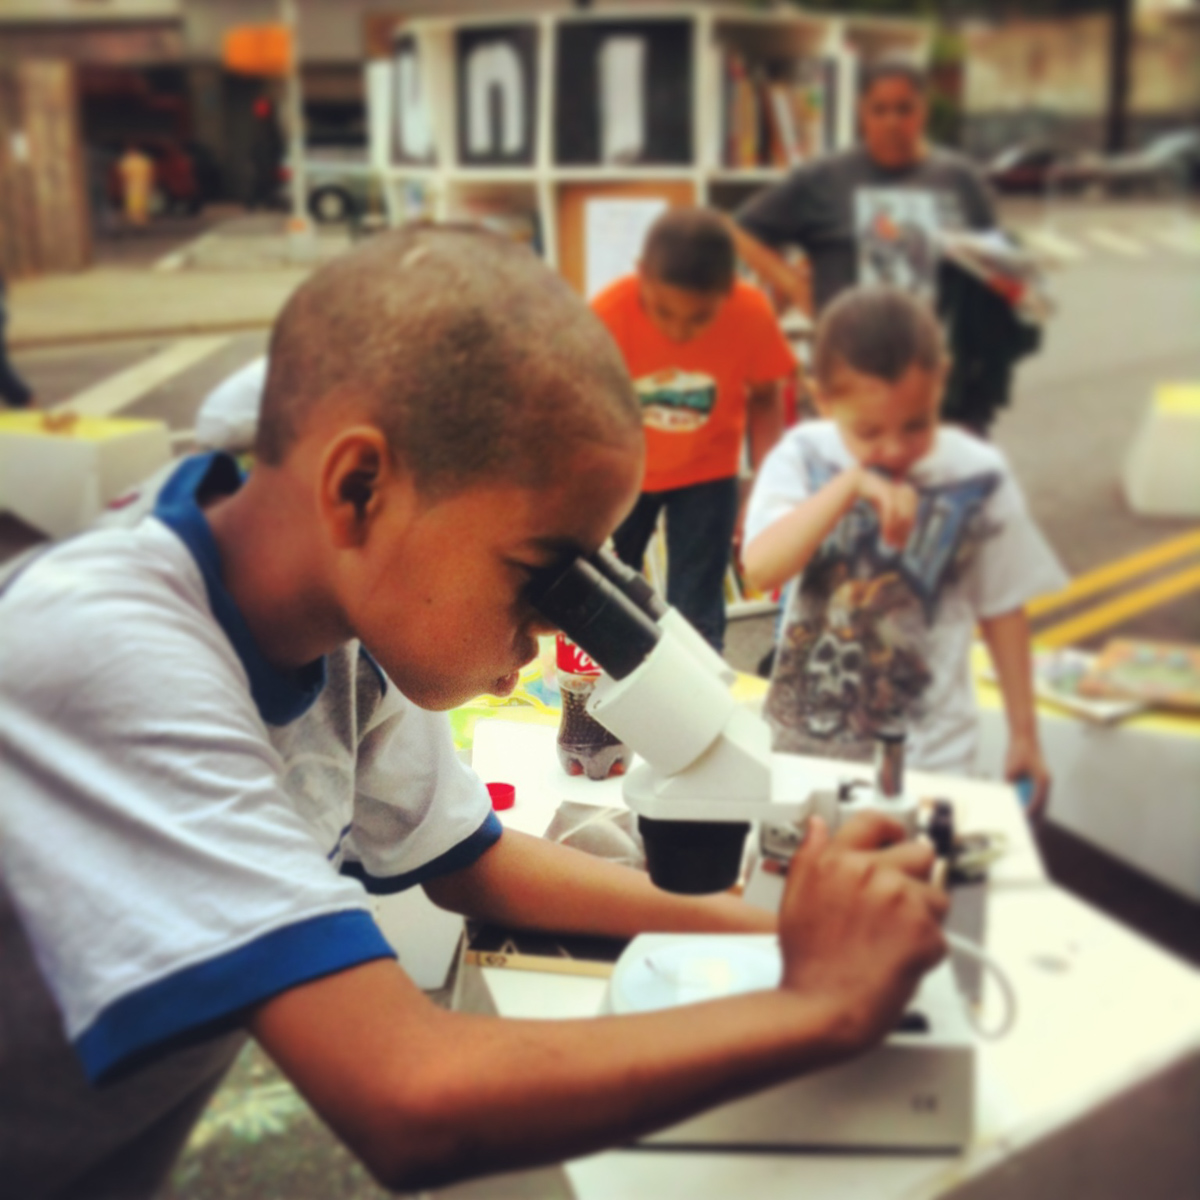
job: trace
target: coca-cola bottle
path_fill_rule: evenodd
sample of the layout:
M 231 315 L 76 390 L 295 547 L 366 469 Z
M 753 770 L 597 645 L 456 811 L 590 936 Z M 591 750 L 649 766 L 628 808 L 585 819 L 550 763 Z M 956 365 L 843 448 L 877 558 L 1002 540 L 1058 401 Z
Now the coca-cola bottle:
M 557 672 L 562 700 L 562 715 L 557 741 L 557 750 L 560 763 L 569 775 L 586 775 L 588 779 L 601 780 L 624 773 L 632 756 L 631 749 L 589 715 L 585 706 L 600 674 L 600 668 L 584 651 L 560 632 L 557 636 L 556 656 Z

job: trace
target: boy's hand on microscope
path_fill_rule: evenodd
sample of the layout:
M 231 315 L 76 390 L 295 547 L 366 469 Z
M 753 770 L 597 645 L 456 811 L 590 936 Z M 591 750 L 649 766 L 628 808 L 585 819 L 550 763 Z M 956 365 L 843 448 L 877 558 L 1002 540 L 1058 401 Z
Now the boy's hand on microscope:
M 811 998 L 827 999 L 836 1043 L 847 1055 L 869 1047 L 893 1031 L 923 974 L 941 960 L 947 949 L 940 925 L 950 904 L 944 891 L 930 882 L 935 853 L 927 842 L 910 840 L 901 825 L 879 814 L 862 814 L 845 823 L 834 838 L 820 818 L 812 818 L 803 844 L 791 861 L 780 917 L 780 939 L 784 962 L 783 986 Z
M 880 523 L 881 536 L 884 543 L 897 549 L 905 545 L 916 520 L 919 498 L 916 489 L 906 482 L 894 480 L 869 468 L 859 468 L 857 476 L 857 497 L 867 501 L 875 510 Z

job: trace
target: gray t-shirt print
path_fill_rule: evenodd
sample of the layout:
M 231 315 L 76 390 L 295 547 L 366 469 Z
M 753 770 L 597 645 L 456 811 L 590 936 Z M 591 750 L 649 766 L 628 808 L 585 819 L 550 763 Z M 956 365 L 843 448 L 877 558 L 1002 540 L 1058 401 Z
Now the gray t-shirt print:
M 916 164 L 898 171 L 882 168 L 860 147 L 800 166 L 778 184 L 756 195 L 739 210 L 735 219 L 753 236 L 773 248 L 793 245 L 804 251 L 812 265 L 815 308 L 819 311 L 842 290 L 857 283 L 888 279 L 927 295 L 935 263 L 928 244 L 927 224 L 933 220 L 939 230 L 988 229 L 996 225 L 993 202 L 978 172 L 965 157 L 935 148 Z M 861 230 L 887 231 L 891 218 L 888 209 L 895 209 L 896 244 L 889 246 L 883 238 L 860 238 Z

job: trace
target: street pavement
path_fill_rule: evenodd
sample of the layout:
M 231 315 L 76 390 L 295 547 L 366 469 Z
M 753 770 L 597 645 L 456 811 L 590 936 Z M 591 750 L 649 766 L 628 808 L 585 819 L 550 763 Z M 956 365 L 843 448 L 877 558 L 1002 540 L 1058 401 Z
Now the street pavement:
M 306 235 L 288 235 L 286 216 L 278 213 L 240 213 L 225 206 L 215 218 L 166 218 L 145 230 L 119 229 L 97 239 L 96 264 L 89 271 L 16 280 L 11 283 L 9 345 L 14 352 L 44 346 L 70 346 L 78 342 L 197 334 L 268 328 L 293 289 L 315 266 L 344 251 L 353 241 L 346 226 L 312 228 Z

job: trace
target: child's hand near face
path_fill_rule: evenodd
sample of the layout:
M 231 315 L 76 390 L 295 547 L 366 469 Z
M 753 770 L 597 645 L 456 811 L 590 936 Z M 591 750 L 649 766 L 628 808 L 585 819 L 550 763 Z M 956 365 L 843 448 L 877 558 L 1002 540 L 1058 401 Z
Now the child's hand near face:
M 857 497 L 867 501 L 876 511 L 880 524 L 881 538 L 885 544 L 897 549 L 903 548 L 916 521 L 918 502 L 918 491 L 907 482 L 892 480 L 872 470 L 860 467 L 856 469 L 857 479 L 856 489 Z

